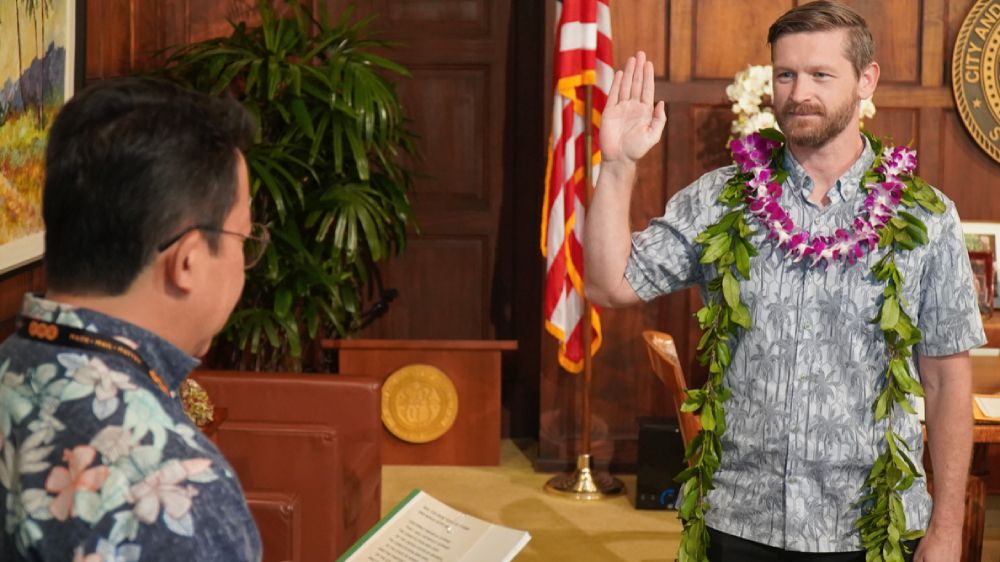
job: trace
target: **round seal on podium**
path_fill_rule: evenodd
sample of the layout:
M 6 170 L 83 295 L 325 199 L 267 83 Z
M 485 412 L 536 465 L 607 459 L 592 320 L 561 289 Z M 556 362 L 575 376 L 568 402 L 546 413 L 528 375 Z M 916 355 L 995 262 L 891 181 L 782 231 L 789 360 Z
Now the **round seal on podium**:
M 401 368 L 390 375 L 383 383 L 381 415 L 383 423 L 392 434 L 405 441 L 413 443 L 425 443 L 437 439 L 449 430 L 455 422 L 458 408 L 458 397 L 453 382 L 444 372 L 434 366 L 422 364 L 413 364 Z
M 1000 73 L 997 68 L 1000 61 L 1000 0 L 978 0 L 969 11 L 957 37 L 952 58 L 952 83 L 958 111 L 966 128 L 979 146 L 996 161 L 1000 164 Z

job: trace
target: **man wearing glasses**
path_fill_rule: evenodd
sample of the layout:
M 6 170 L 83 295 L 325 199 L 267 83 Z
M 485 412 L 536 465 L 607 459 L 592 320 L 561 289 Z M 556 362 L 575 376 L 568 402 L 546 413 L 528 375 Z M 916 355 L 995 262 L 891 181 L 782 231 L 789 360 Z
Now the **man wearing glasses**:
M 47 149 L 43 215 L 46 227 L 46 267 L 49 291 L 45 298 L 26 295 L 16 333 L 0 346 L 0 544 L 0 560 L 260 560 L 260 540 L 234 472 L 216 448 L 186 417 L 178 397 L 180 386 L 226 321 L 241 294 L 245 270 L 261 258 L 268 240 L 265 227 L 252 224 L 246 166 L 242 154 L 254 131 L 251 119 L 238 103 L 186 92 L 165 84 L 135 79 L 101 82 L 70 99 L 52 125 Z

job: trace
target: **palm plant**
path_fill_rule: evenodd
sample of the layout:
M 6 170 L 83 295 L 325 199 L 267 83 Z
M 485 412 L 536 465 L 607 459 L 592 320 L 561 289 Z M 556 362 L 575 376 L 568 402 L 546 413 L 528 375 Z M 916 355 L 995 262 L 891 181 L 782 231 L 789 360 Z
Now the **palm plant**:
M 364 291 L 377 277 L 376 262 L 405 248 L 407 224 L 413 219 L 407 193 L 412 186 L 411 172 L 401 160 L 413 151 L 413 142 L 394 84 L 385 76 L 408 77 L 406 69 L 373 52 L 391 45 L 369 35 L 370 18 L 352 22 L 350 11 L 331 26 L 324 12 L 317 18 L 297 0 L 286 0 L 287 6 L 279 15 L 266 0 L 258 0 L 261 24 L 251 28 L 244 22 L 232 23 L 232 35 L 165 50 L 165 64 L 156 74 L 201 92 L 233 95 L 254 115 L 260 126 L 257 139 L 245 154 L 250 176 L 254 220 L 270 225 L 272 242 L 261 264 L 249 272 L 243 297 L 217 344 L 212 362 L 230 367 L 263 369 L 302 368 L 303 349 L 310 349 L 322 336 L 344 336 L 359 328 Z

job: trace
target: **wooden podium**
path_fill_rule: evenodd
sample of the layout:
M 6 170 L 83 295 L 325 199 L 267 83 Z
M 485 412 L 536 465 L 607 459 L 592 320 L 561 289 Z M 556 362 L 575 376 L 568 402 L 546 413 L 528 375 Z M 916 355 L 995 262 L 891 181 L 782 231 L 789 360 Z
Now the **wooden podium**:
M 410 365 L 429 365 L 443 372 L 453 383 L 458 400 L 457 413 L 450 429 L 436 439 L 423 443 L 407 442 L 392 433 L 383 424 L 381 452 L 383 464 L 496 466 L 500 460 L 501 414 L 501 352 L 517 349 L 517 341 L 497 340 L 323 340 L 322 347 L 338 354 L 338 373 L 375 377 L 382 383 L 397 370 Z

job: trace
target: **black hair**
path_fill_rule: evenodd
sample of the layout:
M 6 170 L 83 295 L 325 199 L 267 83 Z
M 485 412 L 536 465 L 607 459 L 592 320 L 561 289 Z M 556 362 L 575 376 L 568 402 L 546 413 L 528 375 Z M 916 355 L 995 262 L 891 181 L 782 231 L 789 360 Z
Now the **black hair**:
M 236 200 L 238 152 L 248 147 L 256 127 L 248 112 L 237 101 L 188 91 L 169 83 L 143 78 L 120 78 L 98 82 L 74 96 L 61 110 L 50 129 L 46 154 L 43 211 L 45 226 L 45 263 L 49 288 L 74 294 L 120 295 L 126 291 L 137 276 L 157 256 L 159 244 L 192 225 L 222 225 Z M 212 252 L 217 249 L 218 237 L 208 237 Z

